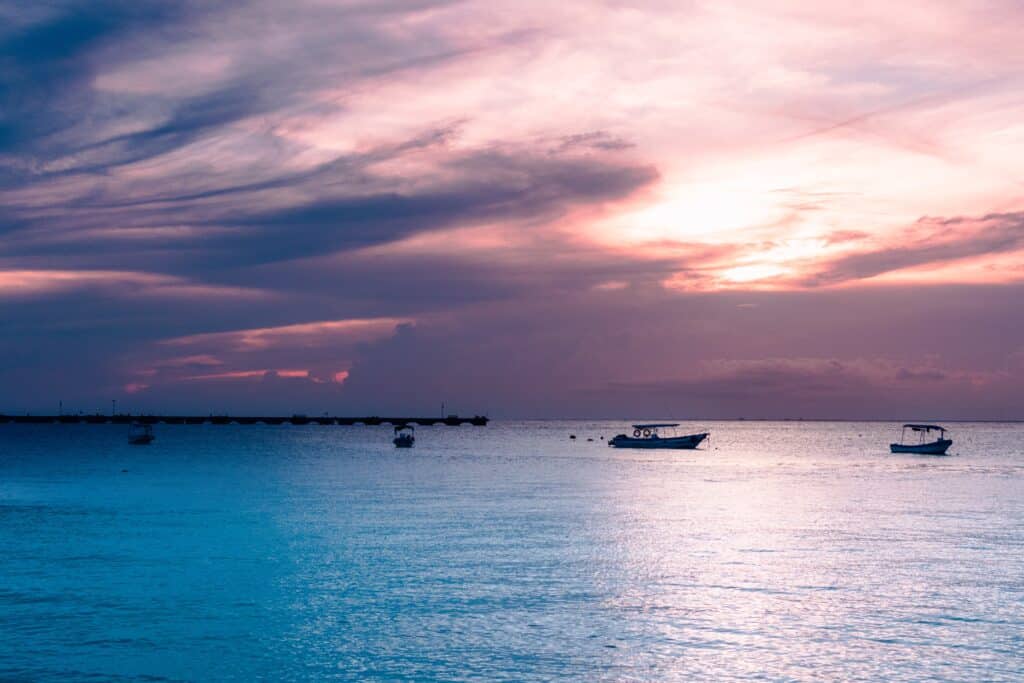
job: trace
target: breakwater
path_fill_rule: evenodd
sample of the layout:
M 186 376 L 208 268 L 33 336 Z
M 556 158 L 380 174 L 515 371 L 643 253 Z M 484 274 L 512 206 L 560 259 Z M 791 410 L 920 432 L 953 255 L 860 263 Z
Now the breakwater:
M 490 419 L 485 416 L 466 416 L 450 415 L 443 417 L 400 417 L 378 416 L 358 417 L 293 415 L 289 416 L 235 416 L 223 415 L 189 416 L 114 414 L 6 415 L 0 414 L 0 423 L 35 424 L 130 424 L 136 422 L 146 424 L 184 424 L 197 425 L 204 424 L 227 425 L 231 424 L 246 425 L 264 424 L 269 425 L 325 425 L 347 426 L 364 425 L 370 426 L 385 425 L 402 426 L 406 425 L 429 426 L 435 425 L 454 426 L 466 425 L 486 426 Z

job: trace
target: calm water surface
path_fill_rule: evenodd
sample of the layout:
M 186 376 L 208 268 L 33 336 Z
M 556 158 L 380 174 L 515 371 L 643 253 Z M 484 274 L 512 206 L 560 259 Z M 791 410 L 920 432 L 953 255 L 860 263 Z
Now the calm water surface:
M 128 447 L 124 426 L 0 425 L 0 680 L 325 680 L 899 680 L 1020 681 L 1024 674 L 1024 425 L 954 424 L 952 458 L 888 455 L 892 424 L 713 422 L 711 446 L 694 452 L 614 451 L 598 441 L 622 431 L 619 423 L 494 423 L 486 428 L 421 428 L 412 451 L 395 451 L 389 428 L 160 426 L 152 447 Z

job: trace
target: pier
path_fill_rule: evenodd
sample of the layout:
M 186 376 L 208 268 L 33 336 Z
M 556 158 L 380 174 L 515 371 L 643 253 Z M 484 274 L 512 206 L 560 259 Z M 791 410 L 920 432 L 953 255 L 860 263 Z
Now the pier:
M 376 426 L 380 425 L 403 426 L 407 425 L 428 426 L 440 425 L 447 426 L 459 426 L 463 425 L 486 426 L 490 419 L 485 416 L 464 417 L 452 414 L 444 417 L 384 417 L 380 416 L 354 417 L 293 415 L 289 416 L 232 416 L 224 415 L 190 416 L 114 414 L 110 415 L 95 414 L 25 415 L 0 415 L 0 423 L 33 424 L 130 424 L 134 422 L 145 424 L 172 424 L 199 425 L 203 424 L 226 425 L 234 424 L 241 425 L 281 425 L 285 424 L 296 425 L 353 426 L 357 425 Z

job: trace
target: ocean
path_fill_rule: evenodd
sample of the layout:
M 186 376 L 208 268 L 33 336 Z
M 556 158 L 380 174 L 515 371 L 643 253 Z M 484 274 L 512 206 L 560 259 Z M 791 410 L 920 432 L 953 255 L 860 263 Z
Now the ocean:
M 746 681 L 1019 681 L 1024 679 L 1024 424 L 953 423 L 951 457 L 889 454 L 898 424 L 845 422 L 705 422 L 712 440 L 696 452 L 613 450 L 604 444 L 624 422 L 495 422 L 487 427 L 420 427 L 413 450 L 396 450 L 388 427 L 158 425 L 152 446 L 129 446 L 123 425 L 0 425 L 0 681 L 134 680 Z

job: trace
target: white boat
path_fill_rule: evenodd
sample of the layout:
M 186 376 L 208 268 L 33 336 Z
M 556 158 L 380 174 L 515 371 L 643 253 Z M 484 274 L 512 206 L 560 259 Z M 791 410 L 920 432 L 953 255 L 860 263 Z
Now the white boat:
M 931 455 L 944 455 L 952 443 L 951 439 L 946 438 L 946 429 L 940 425 L 918 424 L 905 424 L 902 429 L 900 442 L 890 444 L 891 453 L 907 453 Z M 912 435 L 918 435 L 916 443 L 907 443 L 906 434 L 909 429 Z M 938 432 L 938 438 L 931 440 L 932 432 Z
M 617 448 L 665 449 L 694 449 L 710 435 L 706 432 L 684 435 L 677 435 L 676 430 L 680 423 L 645 423 L 643 424 L 634 424 L 632 435 L 620 434 L 608 441 L 608 445 Z M 669 434 L 663 434 L 661 430 L 667 430 Z
M 410 425 L 404 425 L 402 426 L 396 426 L 394 429 L 395 436 L 393 440 L 394 445 L 399 448 L 411 448 L 415 442 L 414 427 Z
M 133 445 L 147 445 L 151 443 L 156 439 L 151 425 L 138 422 L 134 422 L 130 425 L 129 436 L 129 443 Z

